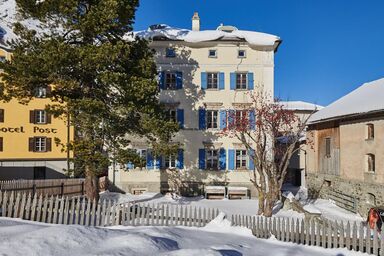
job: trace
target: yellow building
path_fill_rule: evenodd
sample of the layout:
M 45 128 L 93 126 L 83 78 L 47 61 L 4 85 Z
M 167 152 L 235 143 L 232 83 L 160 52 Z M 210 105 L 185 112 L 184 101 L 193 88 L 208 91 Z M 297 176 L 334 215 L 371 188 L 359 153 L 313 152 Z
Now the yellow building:
M 0 102 L 0 180 L 17 179 L 34 179 L 55 178 L 64 177 L 65 173 L 64 169 L 68 169 L 69 165 L 69 153 L 62 151 L 62 147 L 55 144 L 55 138 L 59 138 L 63 144 L 73 138 L 73 130 L 67 125 L 67 121 L 63 119 L 54 118 L 44 110 L 46 106 L 51 101 L 46 97 L 49 93 L 49 88 L 41 88 L 36 93 L 36 98 L 32 99 L 28 105 L 21 105 L 17 100 L 13 100 L 7 103 Z M 10 59 L 11 55 L 9 50 L 0 44 L 0 61 Z

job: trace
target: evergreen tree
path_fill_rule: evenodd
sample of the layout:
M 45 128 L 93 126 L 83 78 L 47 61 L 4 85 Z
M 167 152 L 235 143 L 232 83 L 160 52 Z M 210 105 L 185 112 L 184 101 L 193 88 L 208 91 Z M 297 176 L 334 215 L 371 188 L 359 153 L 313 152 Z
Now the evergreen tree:
M 12 42 L 13 53 L 11 61 L 3 63 L 0 67 L 4 70 L 0 77 L 1 81 L 0 99 L 7 101 L 15 97 L 22 103 L 28 103 L 38 88 L 52 86 L 52 90 L 49 96 L 53 102 L 46 109 L 56 116 L 69 115 L 76 134 L 75 139 L 68 145 L 56 139 L 56 144 L 62 144 L 65 150 L 74 150 L 75 168 L 86 176 L 86 191 L 89 198 L 98 198 L 98 175 L 107 169 L 110 162 L 110 157 L 113 152 L 113 160 L 122 163 L 131 161 L 138 164 L 142 162 L 135 153 L 127 148 L 130 142 L 126 134 L 146 138 L 156 150 L 156 154 L 173 152 L 176 146 L 168 143 L 178 128 L 177 124 L 166 121 L 163 109 L 158 100 L 158 87 L 156 77 L 157 72 L 153 57 L 153 52 L 148 46 L 148 42 L 139 38 L 127 41 L 127 35 L 131 32 L 138 0 L 47 0 L 43 1 L 27 0 L 16 0 L 19 11 L 23 18 L 33 18 L 40 21 L 44 28 L 40 34 L 16 22 L 14 32 L 19 36 L 18 40 Z

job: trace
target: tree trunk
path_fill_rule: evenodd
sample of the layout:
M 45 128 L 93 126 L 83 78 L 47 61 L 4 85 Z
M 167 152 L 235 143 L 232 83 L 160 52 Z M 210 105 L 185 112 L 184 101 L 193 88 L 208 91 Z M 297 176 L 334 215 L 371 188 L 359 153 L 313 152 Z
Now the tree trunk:
M 259 190 L 258 193 L 258 213 L 256 214 L 261 215 L 265 214 L 264 213 L 265 205 L 265 196 L 263 191 Z
M 91 168 L 87 166 L 86 169 L 86 174 L 85 185 L 86 195 L 89 200 L 94 200 L 98 201 L 99 199 L 99 182 L 98 177 L 89 169 Z
M 264 212 L 264 216 L 268 217 L 272 217 L 273 212 L 273 208 L 278 200 L 279 199 L 280 189 L 277 183 L 275 182 L 271 182 L 269 185 L 269 190 L 265 198 L 265 205 Z

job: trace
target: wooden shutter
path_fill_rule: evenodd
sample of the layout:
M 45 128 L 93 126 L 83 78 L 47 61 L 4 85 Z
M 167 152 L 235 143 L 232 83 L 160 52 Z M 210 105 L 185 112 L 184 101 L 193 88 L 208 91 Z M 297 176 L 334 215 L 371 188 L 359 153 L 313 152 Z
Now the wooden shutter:
M 184 110 L 182 109 L 177 109 L 177 120 L 179 124 L 180 129 L 183 129 L 184 127 Z
M 36 123 L 35 120 L 36 122 L 35 114 L 35 110 L 30 110 L 30 123 L 36 124 L 34 123 Z
M 223 72 L 220 72 L 219 75 L 219 90 L 224 90 L 225 88 L 225 76 Z
M 226 168 L 226 150 L 224 148 L 220 148 L 219 153 L 219 169 L 221 170 L 225 170 Z
M 234 72 L 230 73 L 230 90 L 235 90 L 236 88 L 236 73 L 232 73 Z
M 34 152 L 35 150 L 35 141 L 34 137 L 30 137 L 29 140 L 28 144 L 29 148 L 29 152 Z
M 229 149 L 228 152 L 228 169 L 231 170 L 235 170 L 235 150 L 233 149 Z
M 207 73 L 205 72 L 201 72 L 201 89 L 207 89 Z
M 184 167 L 184 153 L 183 149 L 178 149 L 177 161 L 176 166 L 179 169 L 183 169 Z
M 254 76 L 252 72 L 248 72 L 247 76 L 248 82 L 248 90 L 254 90 Z
M 205 130 L 206 128 L 206 110 L 204 108 L 200 108 L 199 111 L 199 129 L 201 130 Z
M 52 114 L 45 112 L 46 114 L 46 122 L 47 124 L 51 124 L 52 120 Z
M 201 170 L 205 170 L 206 166 L 205 168 L 205 159 L 206 155 L 205 148 L 201 148 L 200 150 L 199 148 L 199 169 Z
M 182 89 L 183 85 L 183 79 L 182 72 L 178 71 L 176 73 L 176 89 Z
M 51 152 L 52 150 L 52 139 L 50 138 L 46 138 L 46 152 Z
M 0 137 L 0 152 L 3 152 L 3 137 Z
M 0 122 L 4 122 L 4 109 L 0 109 Z

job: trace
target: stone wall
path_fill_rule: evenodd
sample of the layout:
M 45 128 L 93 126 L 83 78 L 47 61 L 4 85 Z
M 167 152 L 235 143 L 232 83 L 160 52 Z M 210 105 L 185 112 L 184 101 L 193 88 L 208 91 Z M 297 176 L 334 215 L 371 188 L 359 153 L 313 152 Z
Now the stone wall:
M 350 180 L 346 180 L 334 175 L 320 174 L 308 173 L 307 178 L 308 192 L 310 197 L 314 198 L 318 197 L 327 199 L 329 198 L 330 190 L 336 190 L 341 191 L 345 194 L 355 197 L 357 201 L 357 209 L 358 213 L 366 218 L 369 208 L 373 206 L 384 206 L 384 186 L 378 184 L 358 181 Z

